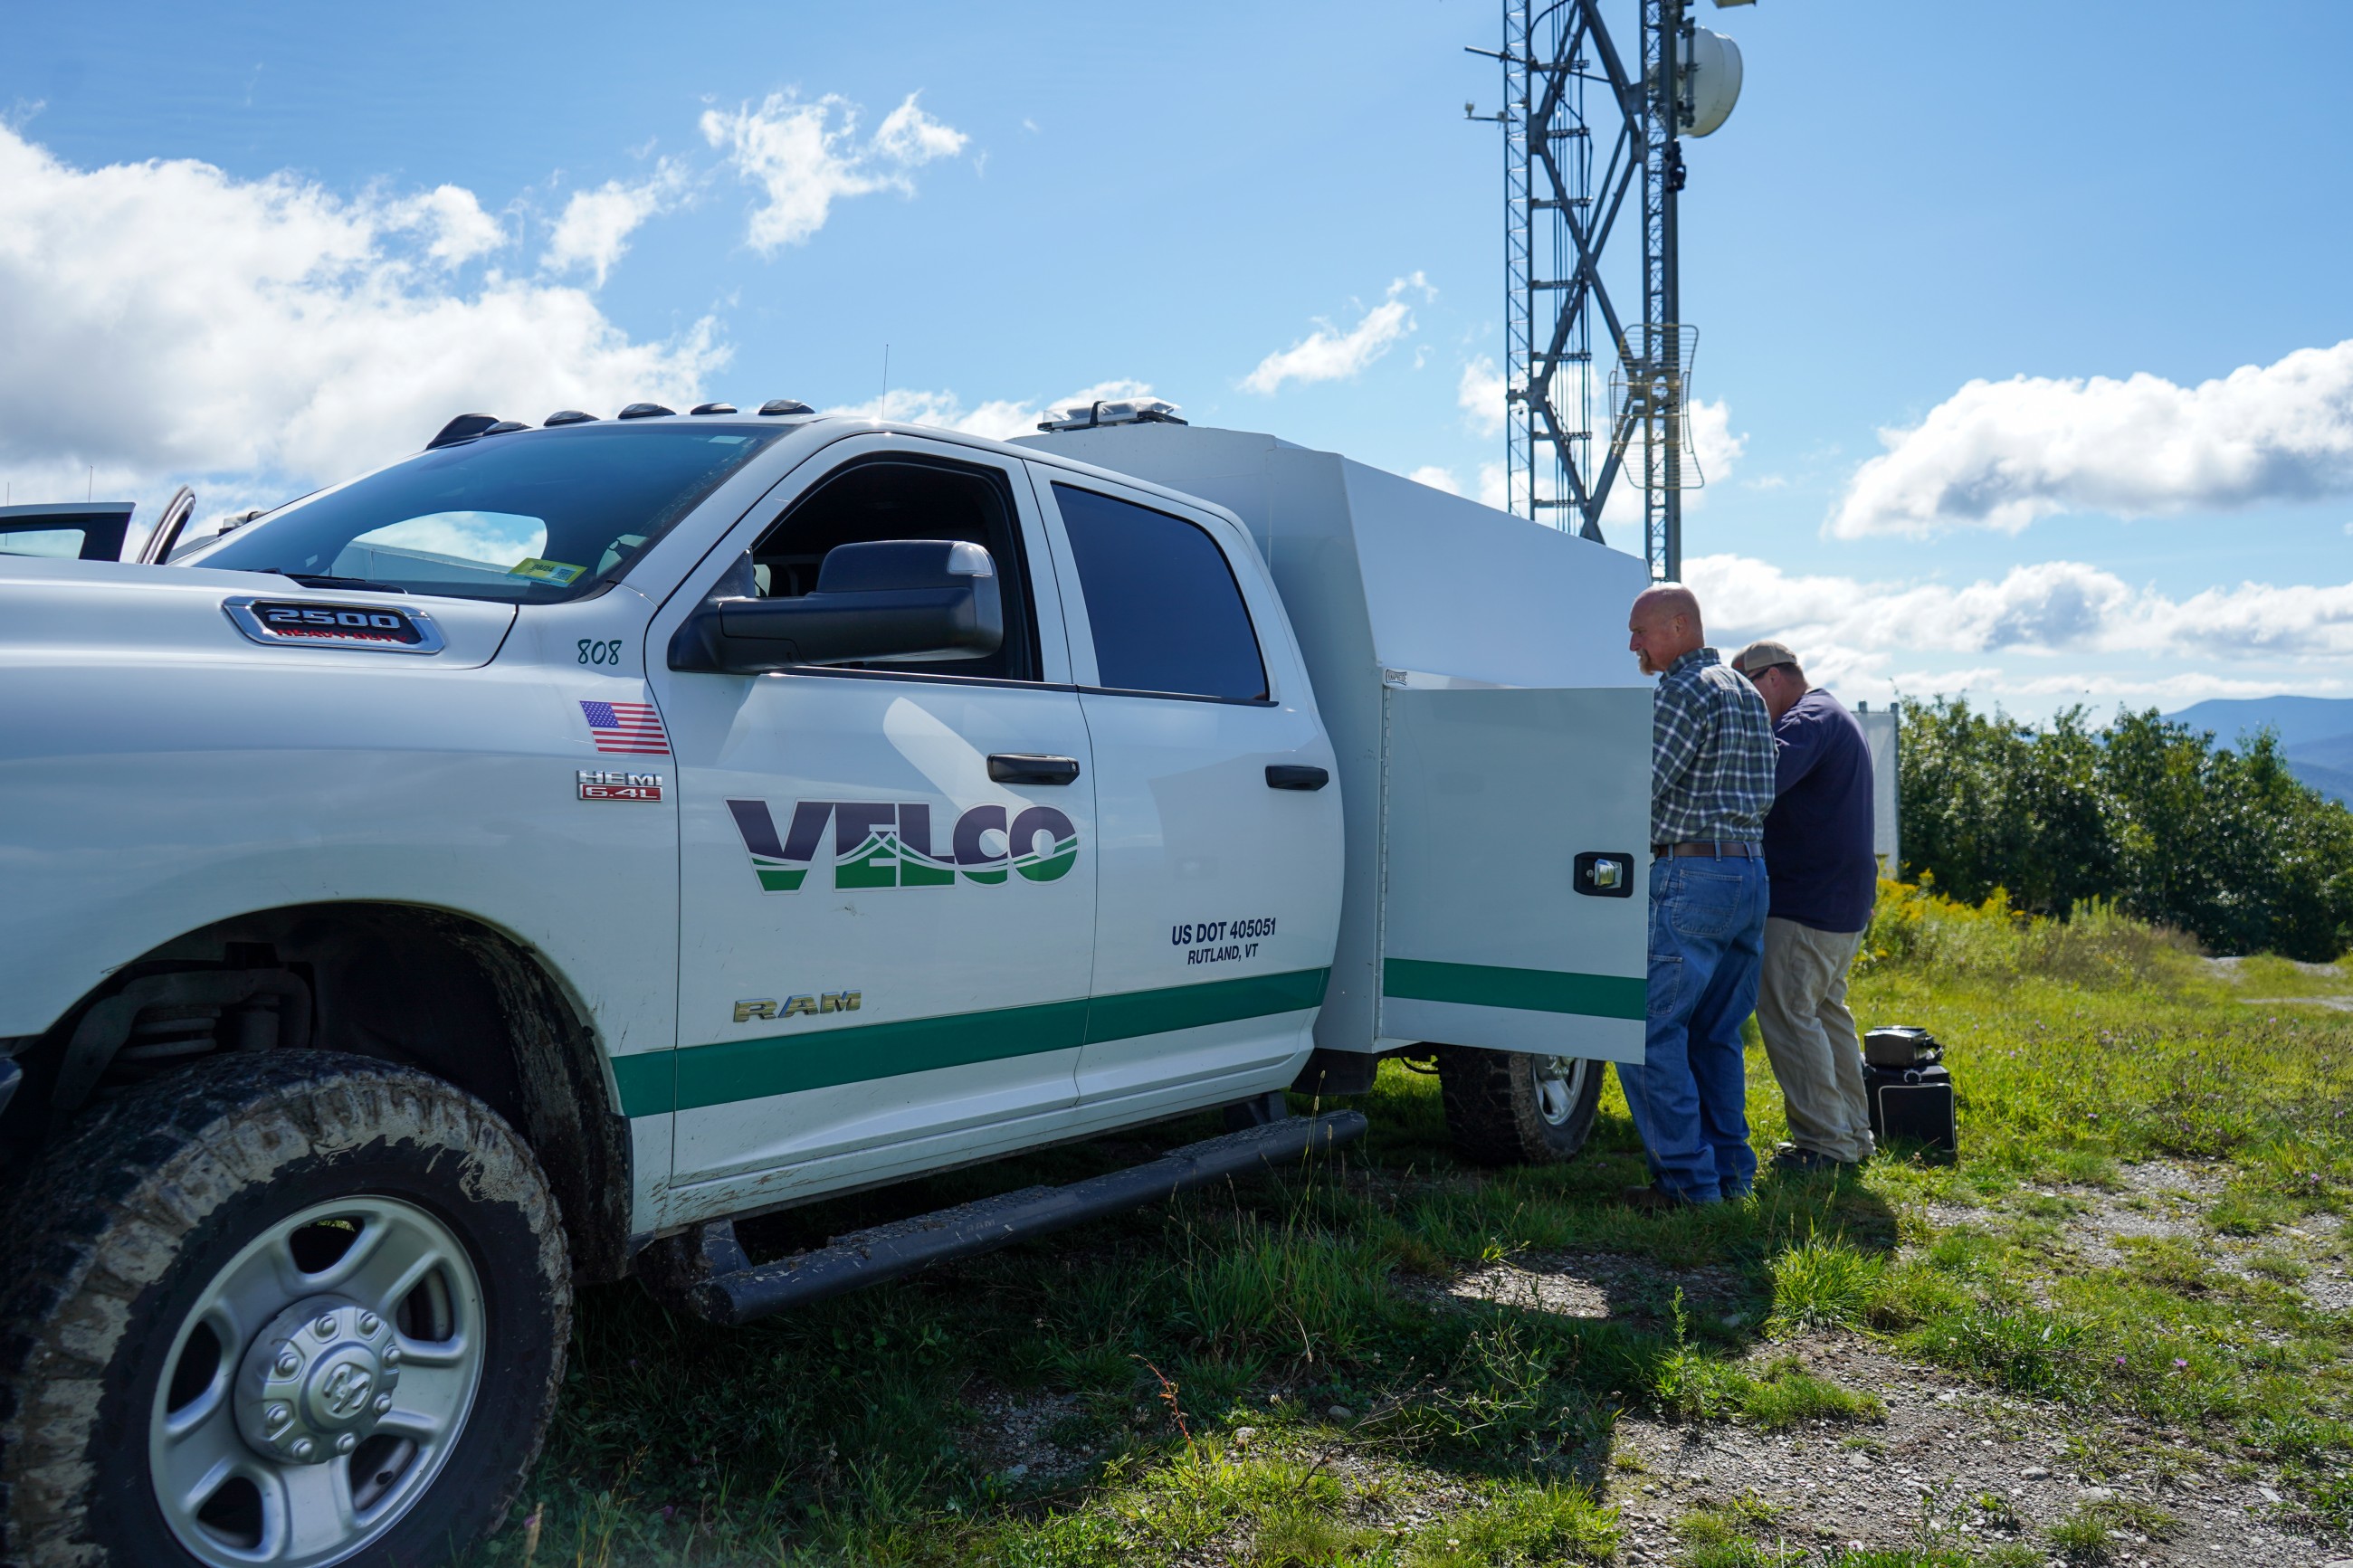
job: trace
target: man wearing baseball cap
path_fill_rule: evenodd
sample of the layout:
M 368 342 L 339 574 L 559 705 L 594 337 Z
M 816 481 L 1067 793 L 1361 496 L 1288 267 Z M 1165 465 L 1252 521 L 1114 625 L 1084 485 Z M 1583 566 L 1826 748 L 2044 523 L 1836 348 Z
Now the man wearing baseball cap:
M 1786 1171 L 1809 1172 L 1858 1164 L 1873 1152 L 1856 1026 L 1845 1004 L 1847 979 L 1875 899 L 1878 868 L 1873 847 L 1873 774 L 1869 748 L 1857 721 L 1828 692 L 1810 686 L 1791 648 L 1767 639 L 1751 644 L 1733 662 L 1762 696 L 1773 721 L 1777 752 L 1774 805 L 1763 822 L 1763 844 L 1770 889 L 1757 1015 L 1767 1055 L 1782 1089 L 1791 1141 L 1778 1149 L 1773 1163 Z

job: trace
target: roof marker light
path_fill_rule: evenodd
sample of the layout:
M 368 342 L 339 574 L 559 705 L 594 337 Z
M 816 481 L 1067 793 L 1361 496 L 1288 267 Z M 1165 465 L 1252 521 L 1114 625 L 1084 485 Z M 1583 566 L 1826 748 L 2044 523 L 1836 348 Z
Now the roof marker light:
M 545 428 L 586 422 L 596 422 L 599 416 L 575 409 L 565 409 L 553 414 L 543 422 Z
M 698 405 L 690 410 L 691 415 L 697 416 L 724 415 L 734 414 L 739 412 L 735 405 L 722 402 L 713 402 Z
M 759 416 L 773 416 L 804 415 L 813 413 L 812 407 L 805 403 L 788 398 L 781 398 L 765 402 L 758 410 Z
M 484 428 L 480 434 L 483 436 L 510 433 L 531 428 L 528 425 L 522 422 L 509 420 L 501 420 Z
M 617 418 L 624 420 L 659 416 L 675 416 L 675 410 L 654 403 L 640 402 L 631 404 L 620 410 Z
M 1158 398 L 1141 397 L 1097 401 L 1086 405 L 1065 409 L 1063 418 L 1041 423 L 1036 428 L 1048 433 L 1127 424 L 1163 423 L 1184 425 L 1187 422 L 1177 416 L 1177 405 Z
M 498 416 L 477 413 L 468 413 L 452 417 L 428 442 L 426 450 L 431 450 L 471 439 L 500 422 Z

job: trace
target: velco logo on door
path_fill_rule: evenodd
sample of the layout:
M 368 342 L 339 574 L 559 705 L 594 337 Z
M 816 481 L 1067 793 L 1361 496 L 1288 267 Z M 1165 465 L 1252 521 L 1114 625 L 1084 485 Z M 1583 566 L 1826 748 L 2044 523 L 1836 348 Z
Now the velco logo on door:
M 1072 869 L 1079 849 L 1075 826 L 1066 815 L 1051 806 L 1033 805 L 1013 812 L 1002 805 L 976 805 L 956 817 L 946 846 L 935 851 L 929 802 L 796 802 L 787 831 L 781 838 L 766 802 L 731 799 L 727 803 L 764 891 L 788 892 L 800 890 L 832 826 L 833 888 L 847 889 L 952 886 L 960 879 L 987 885 L 1004 884 L 1013 873 L 1033 882 L 1055 882 Z

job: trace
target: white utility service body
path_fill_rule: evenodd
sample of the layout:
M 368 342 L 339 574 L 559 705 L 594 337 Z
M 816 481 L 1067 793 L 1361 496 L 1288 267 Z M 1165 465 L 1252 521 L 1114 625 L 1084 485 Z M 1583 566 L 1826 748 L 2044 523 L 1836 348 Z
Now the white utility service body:
M 1300 643 L 1336 754 L 1346 819 L 1346 890 L 1332 980 L 1315 1031 L 1318 1046 L 1339 1052 L 1389 1052 L 1427 1041 L 1588 1059 L 1641 1062 L 1646 994 L 1646 899 L 1638 896 L 1648 839 L 1651 693 L 1624 647 L 1625 611 L 1650 581 L 1641 560 L 1342 457 L 1255 433 L 1131 422 L 1021 438 L 1019 444 L 1144 479 L 1219 504 L 1241 521 L 1271 573 Z M 1609 888 L 1579 887 L 1579 854 L 1617 866 Z

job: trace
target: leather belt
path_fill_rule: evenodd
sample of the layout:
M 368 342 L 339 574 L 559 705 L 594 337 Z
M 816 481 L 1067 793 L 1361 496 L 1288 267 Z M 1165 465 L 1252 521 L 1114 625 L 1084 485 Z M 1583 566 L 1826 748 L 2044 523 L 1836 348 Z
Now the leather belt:
M 1653 844 L 1651 848 L 1654 858 L 1679 858 L 1696 857 L 1753 858 L 1761 858 L 1761 847 L 1754 843 L 1739 841 L 1687 841 L 1670 844 Z

